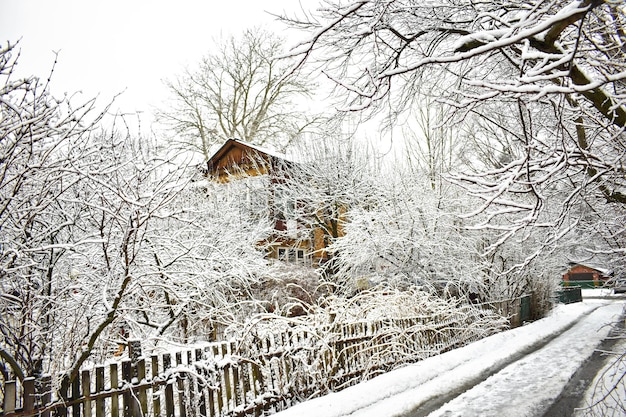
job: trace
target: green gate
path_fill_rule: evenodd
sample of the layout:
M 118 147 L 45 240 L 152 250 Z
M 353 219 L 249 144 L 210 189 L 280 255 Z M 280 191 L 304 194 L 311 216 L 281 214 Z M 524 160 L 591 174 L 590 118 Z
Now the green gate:
M 520 322 L 523 323 L 527 321 L 530 321 L 531 317 L 531 296 L 529 295 L 525 295 L 527 296 L 522 296 L 520 300 Z
M 578 302 L 582 302 L 582 298 L 581 287 L 577 286 L 578 287 L 565 287 L 560 289 L 557 293 L 558 297 L 558 301 L 561 303 L 568 304 Z

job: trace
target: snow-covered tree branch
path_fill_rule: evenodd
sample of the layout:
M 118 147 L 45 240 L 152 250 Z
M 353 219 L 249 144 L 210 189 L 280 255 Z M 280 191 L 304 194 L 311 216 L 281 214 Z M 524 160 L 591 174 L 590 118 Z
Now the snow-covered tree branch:
M 574 227 L 573 215 L 581 205 L 590 205 L 623 220 L 625 199 L 624 164 L 626 150 L 623 132 L 626 120 L 624 97 L 624 9 L 621 3 L 588 0 L 481 3 L 460 3 L 451 1 L 421 2 L 410 0 L 328 2 L 315 14 L 303 19 L 284 17 L 285 22 L 309 32 L 308 37 L 292 50 L 292 55 L 300 58 L 300 67 L 312 63 L 334 81 L 342 97 L 344 110 L 389 111 L 393 121 L 401 113 L 422 105 L 424 95 L 435 98 L 430 104 L 444 106 L 449 118 L 440 123 L 455 126 L 457 135 L 485 146 L 476 154 L 491 155 L 490 164 L 482 165 L 468 155 L 470 169 L 459 167 L 451 179 L 485 202 L 473 214 L 482 215 L 479 226 L 501 232 L 501 242 L 515 235 L 523 235 L 529 226 L 555 227 L 550 240 L 553 244 Z M 620 251 L 624 241 L 606 250 Z

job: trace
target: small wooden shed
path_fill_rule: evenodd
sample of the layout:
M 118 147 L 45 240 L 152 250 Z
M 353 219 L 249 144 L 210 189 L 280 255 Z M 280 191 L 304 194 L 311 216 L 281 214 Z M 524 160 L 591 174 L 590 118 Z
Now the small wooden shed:
M 563 286 L 580 286 L 584 288 L 588 288 L 601 287 L 611 277 L 611 272 L 601 268 L 580 263 L 572 263 L 567 271 L 563 276 Z

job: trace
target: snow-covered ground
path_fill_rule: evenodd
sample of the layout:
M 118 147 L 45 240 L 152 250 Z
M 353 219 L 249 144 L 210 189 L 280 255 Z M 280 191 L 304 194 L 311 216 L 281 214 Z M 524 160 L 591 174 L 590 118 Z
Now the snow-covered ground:
M 296 405 L 275 415 L 282 417 L 332 417 L 349 416 L 353 417 L 418 416 L 541 416 L 558 396 L 576 371 L 590 356 L 622 314 L 624 299 L 600 299 L 593 296 L 605 295 L 596 290 L 586 290 L 584 294 L 585 302 L 558 306 L 549 317 L 512 330 L 497 334 L 467 346 L 382 375 L 353 387 Z M 444 405 L 438 403 L 451 393 L 460 394 Z

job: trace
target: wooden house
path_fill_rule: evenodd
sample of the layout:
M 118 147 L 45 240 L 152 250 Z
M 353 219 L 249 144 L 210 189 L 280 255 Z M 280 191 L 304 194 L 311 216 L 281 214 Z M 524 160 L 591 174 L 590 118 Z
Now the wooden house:
M 562 279 L 564 286 L 598 287 L 603 286 L 606 281 L 610 278 L 611 272 L 600 268 L 578 263 L 571 263 L 568 270 L 564 274 Z
M 285 165 L 290 163 L 285 157 L 278 154 L 254 145 L 249 144 L 239 140 L 229 139 L 219 148 L 207 162 L 207 172 L 211 177 L 220 182 L 226 182 L 230 181 L 235 177 L 247 175 L 252 176 L 269 174 L 280 169 Z
M 251 177 L 266 175 L 269 180 L 267 184 L 271 188 L 267 202 L 275 233 L 266 244 L 269 248 L 268 257 L 291 263 L 296 263 L 311 266 L 322 265 L 327 259 L 326 245 L 328 240 L 323 238 L 323 231 L 305 225 L 295 217 L 294 208 L 298 202 L 291 200 L 283 195 L 280 185 L 289 174 L 289 170 L 297 163 L 273 151 L 235 139 L 229 139 L 219 148 L 207 162 L 207 173 L 209 178 L 221 183 L 225 183 Z

